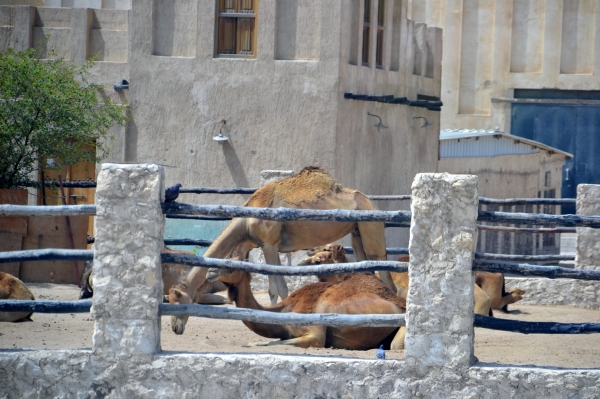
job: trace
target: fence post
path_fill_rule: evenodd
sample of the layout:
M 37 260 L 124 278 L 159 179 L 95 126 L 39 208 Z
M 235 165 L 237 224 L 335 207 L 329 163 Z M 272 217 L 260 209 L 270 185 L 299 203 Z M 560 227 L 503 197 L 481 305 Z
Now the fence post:
M 411 258 L 409 270 L 410 284 L 407 303 L 407 328 L 405 356 L 407 364 L 414 367 L 422 374 L 432 367 L 468 367 L 474 359 L 473 352 L 474 332 L 473 328 L 474 308 L 472 264 L 477 238 L 477 227 L 476 223 L 478 207 L 477 176 L 444 174 L 417 174 L 413 182 L 411 207 L 412 215 L 409 249 Z
M 91 313 L 95 321 L 93 337 L 93 351 L 95 355 L 111 358 L 133 358 L 141 356 L 145 358 L 160 350 L 160 319 L 157 309 L 163 298 L 161 263 L 160 255 L 163 249 L 163 237 L 165 220 L 160 203 L 164 195 L 164 174 L 162 166 L 147 164 L 129 165 L 113 164 L 103 164 L 97 180 L 94 257 L 94 293 Z
M 575 269 L 600 270 L 600 229 L 596 229 L 584 227 L 577 227 Z M 600 215 L 600 185 L 584 184 L 577 185 L 577 197 L 576 204 L 577 214 L 583 216 L 593 216 Z

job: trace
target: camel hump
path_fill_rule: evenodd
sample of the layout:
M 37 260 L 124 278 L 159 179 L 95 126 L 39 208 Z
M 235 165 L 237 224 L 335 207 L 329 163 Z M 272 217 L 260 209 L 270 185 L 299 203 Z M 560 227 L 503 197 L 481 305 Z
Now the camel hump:
M 34 296 L 27 286 L 19 279 L 7 273 L 0 272 L 0 299 L 35 300 Z
M 279 197 L 289 204 L 298 205 L 302 203 L 316 203 L 321 199 L 335 193 L 341 192 L 344 188 L 329 173 L 317 167 L 311 166 L 303 169 L 298 173 L 284 179 L 269 183 L 259 189 L 246 201 L 245 206 L 258 207 L 270 207 L 275 197 Z

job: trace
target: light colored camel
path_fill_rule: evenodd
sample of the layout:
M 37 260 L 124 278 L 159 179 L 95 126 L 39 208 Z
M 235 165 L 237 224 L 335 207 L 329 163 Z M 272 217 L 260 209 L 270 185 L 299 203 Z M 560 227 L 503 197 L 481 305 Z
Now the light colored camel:
M 386 260 L 386 252 L 384 223 L 378 222 L 289 221 L 281 222 L 249 218 L 234 218 L 203 255 L 207 258 L 226 258 L 236 247 L 241 246 L 248 250 L 258 247 L 262 248 L 267 264 L 280 265 L 279 252 L 287 253 L 314 247 L 335 241 L 351 233 L 356 258 L 360 260 Z M 376 206 L 361 192 L 343 187 L 326 172 L 318 168 L 308 167 L 293 176 L 266 184 L 260 188 L 245 202 L 244 206 L 277 208 L 316 209 L 377 210 Z M 206 278 L 207 268 L 195 268 L 187 276 L 185 280 L 172 289 L 169 295 L 169 302 L 173 304 L 188 304 L 192 302 L 192 294 L 198 290 Z M 272 304 L 277 302 L 277 296 L 287 297 L 287 287 L 282 276 L 269 276 L 269 293 Z M 187 316 L 176 317 L 172 316 L 172 329 L 177 334 L 183 334 L 187 320 Z M 390 289 L 396 291 L 388 271 L 380 274 Z
M 404 314 L 406 309 L 406 301 L 396 296 L 383 282 L 372 274 L 361 273 L 353 274 L 338 283 L 320 282 L 306 285 L 295 291 L 287 298 L 275 305 L 264 307 L 258 303 L 252 293 L 250 284 L 251 276 L 249 272 L 212 269 L 208 273 L 208 280 L 224 282 L 228 287 L 229 298 L 239 307 L 281 313 L 291 312 L 308 314 L 316 313 L 363 314 Z M 391 327 L 345 327 L 277 325 L 243 321 L 245 325 L 258 335 L 279 340 L 252 344 L 257 346 L 288 345 L 306 348 L 311 347 L 321 348 L 326 347 L 360 350 L 378 348 L 381 343 L 393 350 L 404 349 L 405 328 Z
M 163 284 L 164 300 L 168 302 L 168 296 L 170 289 L 186 276 L 193 268 L 188 266 L 172 263 L 161 263 Z M 219 305 L 227 303 L 231 303 L 224 296 L 213 294 L 216 292 L 226 291 L 226 287 L 220 283 L 213 283 L 206 281 L 195 294 L 194 303 Z M 93 296 L 93 280 L 92 276 L 93 268 L 93 262 L 88 261 L 82 274 L 81 281 L 81 290 L 79 299 L 85 299 Z M 173 249 L 165 247 L 164 253 L 175 253 L 179 254 L 192 255 L 192 253 L 187 251 Z
M 35 300 L 34 296 L 25 284 L 19 279 L 7 273 L 0 272 L 0 299 L 5 300 Z M 12 322 L 31 321 L 32 312 L 0 312 L 0 322 Z
M 493 316 L 490 297 L 484 289 L 476 284 L 474 284 L 474 313 L 486 316 Z M 404 298 L 408 295 L 409 279 L 408 273 L 402 273 L 390 272 L 398 291 L 398 295 Z M 410 255 L 403 255 L 395 260 L 399 262 L 410 262 Z
M 491 309 L 499 309 L 505 312 L 509 312 L 507 306 L 522 299 L 525 291 L 519 288 L 515 288 L 508 292 L 508 295 L 505 290 L 505 281 L 502 273 L 496 273 L 477 271 L 479 272 L 475 272 L 475 283 L 483 289 L 490 298 L 491 302 Z
M 340 244 L 330 244 L 330 245 L 318 247 L 312 250 L 307 251 L 307 254 L 313 254 L 313 255 L 299 262 L 298 265 L 313 265 L 339 263 L 347 263 L 346 254 Z M 475 300 L 474 309 L 474 313 L 492 317 L 492 300 L 487 290 L 488 284 L 484 287 L 476 283 L 474 286 L 474 296 Z M 392 279 L 396 287 L 398 296 L 406 299 L 408 294 L 409 280 L 408 273 L 404 272 L 400 273 L 396 272 L 391 272 Z M 333 282 L 342 280 L 348 276 L 348 274 L 334 274 L 330 275 L 319 276 L 319 281 L 329 281 Z M 409 262 L 410 258 L 408 254 L 395 259 L 399 262 Z M 491 281 L 489 285 L 492 286 Z

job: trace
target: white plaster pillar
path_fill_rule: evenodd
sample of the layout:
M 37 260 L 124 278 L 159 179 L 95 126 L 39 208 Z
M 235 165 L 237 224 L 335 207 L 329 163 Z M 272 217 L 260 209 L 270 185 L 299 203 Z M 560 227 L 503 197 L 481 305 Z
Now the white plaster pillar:
M 94 293 L 91 313 L 95 321 L 93 337 L 93 351 L 96 355 L 111 358 L 130 358 L 150 356 L 160 350 L 160 318 L 158 314 L 158 307 L 163 298 L 161 263 L 165 217 L 162 213 L 160 202 L 164 195 L 164 172 L 162 167 L 156 165 L 140 164 L 125 165 L 121 164 L 103 164 L 97 179 L 94 257 Z
M 469 366 L 473 359 L 473 314 L 474 308 L 472 264 L 477 237 L 478 194 L 477 187 L 477 176 L 444 174 L 417 174 L 413 183 L 411 207 L 412 215 L 409 249 L 411 257 L 409 271 L 410 283 L 407 304 L 406 322 L 407 326 L 405 357 L 407 364 L 414 367 L 422 374 L 432 367 L 446 367 Z
M 575 269 L 600 270 L 600 229 L 596 229 L 584 227 L 577 227 Z M 576 204 L 577 214 L 583 216 L 596 216 L 600 215 L 600 185 L 584 184 L 577 185 L 577 197 Z

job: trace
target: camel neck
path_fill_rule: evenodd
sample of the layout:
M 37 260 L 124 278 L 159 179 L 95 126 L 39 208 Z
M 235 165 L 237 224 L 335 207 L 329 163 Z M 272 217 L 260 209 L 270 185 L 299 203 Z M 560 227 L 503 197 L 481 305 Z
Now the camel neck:
M 251 290 L 250 279 L 250 274 L 247 272 L 243 279 L 238 284 L 230 286 L 228 292 L 229 298 L 235 303 L 237 307 L 243 308 L 247 308 L 257 310 L 263 310 L 270 311 L 270 309 L 264 308 L 258 303 L 253 294 Z
M 261 306 L 256 300 L 251 290 L 249 272 L 239 284 L 230 286 L 228 292 L 229 298 L 240 308 L 247 308 L 257 310 L 261 310 L 280 313 L 281 306 L 277 305 L 268 307 Z M 271 338 L 289 339 L 290 336 L 285 326 L 279 325 L 258 323 L 246 321 L 242 322 L 251 330 L 257 334 L 264 337 Z

